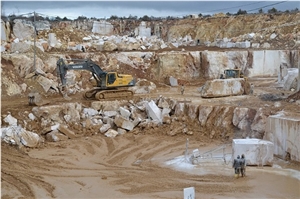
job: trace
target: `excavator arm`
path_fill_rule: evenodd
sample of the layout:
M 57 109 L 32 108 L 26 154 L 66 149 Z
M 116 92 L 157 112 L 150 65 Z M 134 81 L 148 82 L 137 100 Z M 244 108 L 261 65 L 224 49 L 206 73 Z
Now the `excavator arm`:
M 61 57 L 57 62 L 57 68 L 58 76 L 59 76 L 61 80 L 62 86 L 65 86 L 66 84 L 66 80 L 65 76 L 68 70 L 86 70 L 90 71 L 96 80 L 97 82 L 97 86 L 100 87 L 104 87 L 105 89 L 105 82 L 107 73 L 102 70 L 98 65 L 93 62 L 89 60 L 84 60 L 84 61 L 79 63 L 71 64 L 66 65 L 63 59 Z

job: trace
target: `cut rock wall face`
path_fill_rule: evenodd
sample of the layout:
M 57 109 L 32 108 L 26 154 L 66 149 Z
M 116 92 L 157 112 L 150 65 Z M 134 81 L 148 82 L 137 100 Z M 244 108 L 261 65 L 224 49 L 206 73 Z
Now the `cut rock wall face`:
M 299 147 L 300 139 L 300 115 L 294 115 L 293 117 L 289 116 L 286 114 L 279 114 L 277 115 L 269 116 L 268 120 L 267 118 L 266 130 L 265 134 L 264 139 L 268 140 L 274 143 L 274 154 L 278 155 L 285 159 L 288 152 L 290 155 L 291 160 L 300 161 L 300 145 Z

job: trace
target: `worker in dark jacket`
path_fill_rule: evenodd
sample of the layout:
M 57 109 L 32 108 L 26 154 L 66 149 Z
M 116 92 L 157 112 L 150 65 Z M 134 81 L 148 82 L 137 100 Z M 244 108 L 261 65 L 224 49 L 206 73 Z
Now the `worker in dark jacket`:
M 243 154 L 242 153 L 240 161 L 241 169 L 241 174 L 243 178 L 245 175 L 246 168 L 246 164 L 245 155 Z
M 241 164 L 240 161 L 240 155 L 238 155 L 236 160 L 235 158 L 233 162 L 233 167 L 235 171 L 236 177 L 238 177 L 240 173 Z

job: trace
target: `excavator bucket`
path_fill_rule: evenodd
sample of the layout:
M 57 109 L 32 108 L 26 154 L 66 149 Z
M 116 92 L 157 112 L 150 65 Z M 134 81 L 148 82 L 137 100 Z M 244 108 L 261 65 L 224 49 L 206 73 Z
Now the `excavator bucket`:
M 63 98 L 67 100 L 71 100 L 73 98 L 70 98 L 67 94 L 66 88 L 65 87 L 67 86 L 59 86 L 58 88 L 60 93 L 62 94 Z

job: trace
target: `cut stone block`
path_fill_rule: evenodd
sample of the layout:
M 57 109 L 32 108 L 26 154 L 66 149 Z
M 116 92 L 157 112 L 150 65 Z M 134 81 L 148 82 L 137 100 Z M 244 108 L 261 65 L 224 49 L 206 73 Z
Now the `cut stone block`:
M 244 154 L 246 159 L 246 165 L 254 165 L 263 166 L 267 165 L 272 166 L 273 164 L 274 144 L 271 142 L 266 140 L 256 139 L 233 139 L 232 145 L 232 149 L 233 159 L 240 155 Z
M 148 116 L 153 120 L 156 120 L 160 122 L 161 124 L 162 120 L 162 115 L 161 111 L 152 99 L 150 102 L 145 104 Z
M 300 161 L 300 146 L 299 148 L 300 138 L 299 134 L 300 132 L 300 114 L 295 114 L 291 115 L 283 113 L 277 115 L 273 115 L 268 117 L 266 125 L 266 129 L 264 139 L 268 140 L 274 143 L 274 154 L 280 156 L 284 159 L 288 152 L 290 155 L 291 160 L 298 161 Z
M 233 79 L 218 79 L 207 81 L 203 87 L 202 88 L 201 92 L 201 96 L 206 98 L 213 97 L 223 97 L 228 96 L 243 95 L 245 90 L 244 91 L 245 80 L 242 78 L 237 78 Z
M 119 135 L 122 135 L 126 133 L 127 131 L 125 129 L 119 128 L 118 127 L 117 131 Z
M 94 116 L 99 114 L 100 113 L 96 110 L 92 108 L 84 108 L 83 111 L 83 113 L 89 116 Z
M 100 132 L 103 133 L 107 132 L 111 127 L 112 126 L 108 123 L 109 124 L 104 124 L 104 125 L 100 127 Z
M 104 111 L 104 116 L 111 117 L 113 117 L 117 115 L 118 114 L 117 111 Z
M 170 75 L 169 82 L 170 80 L 170 85 L 173 86 L 178 86 L 178 84 L 177 79 L 171 76 Z
M 132 113 L 128 110 L 122 107 L 119 108 L 119 109 L 121 116 L 122 116 L 127 119 L 129 119 L 129 118 L 131 114 Z
M 10 115 L 8 115 L 4 118 L 4 122 L 8 123 L 10 126 L 16 126 L 17 124 L 17 119 L 15 118 L 9 114 Z

